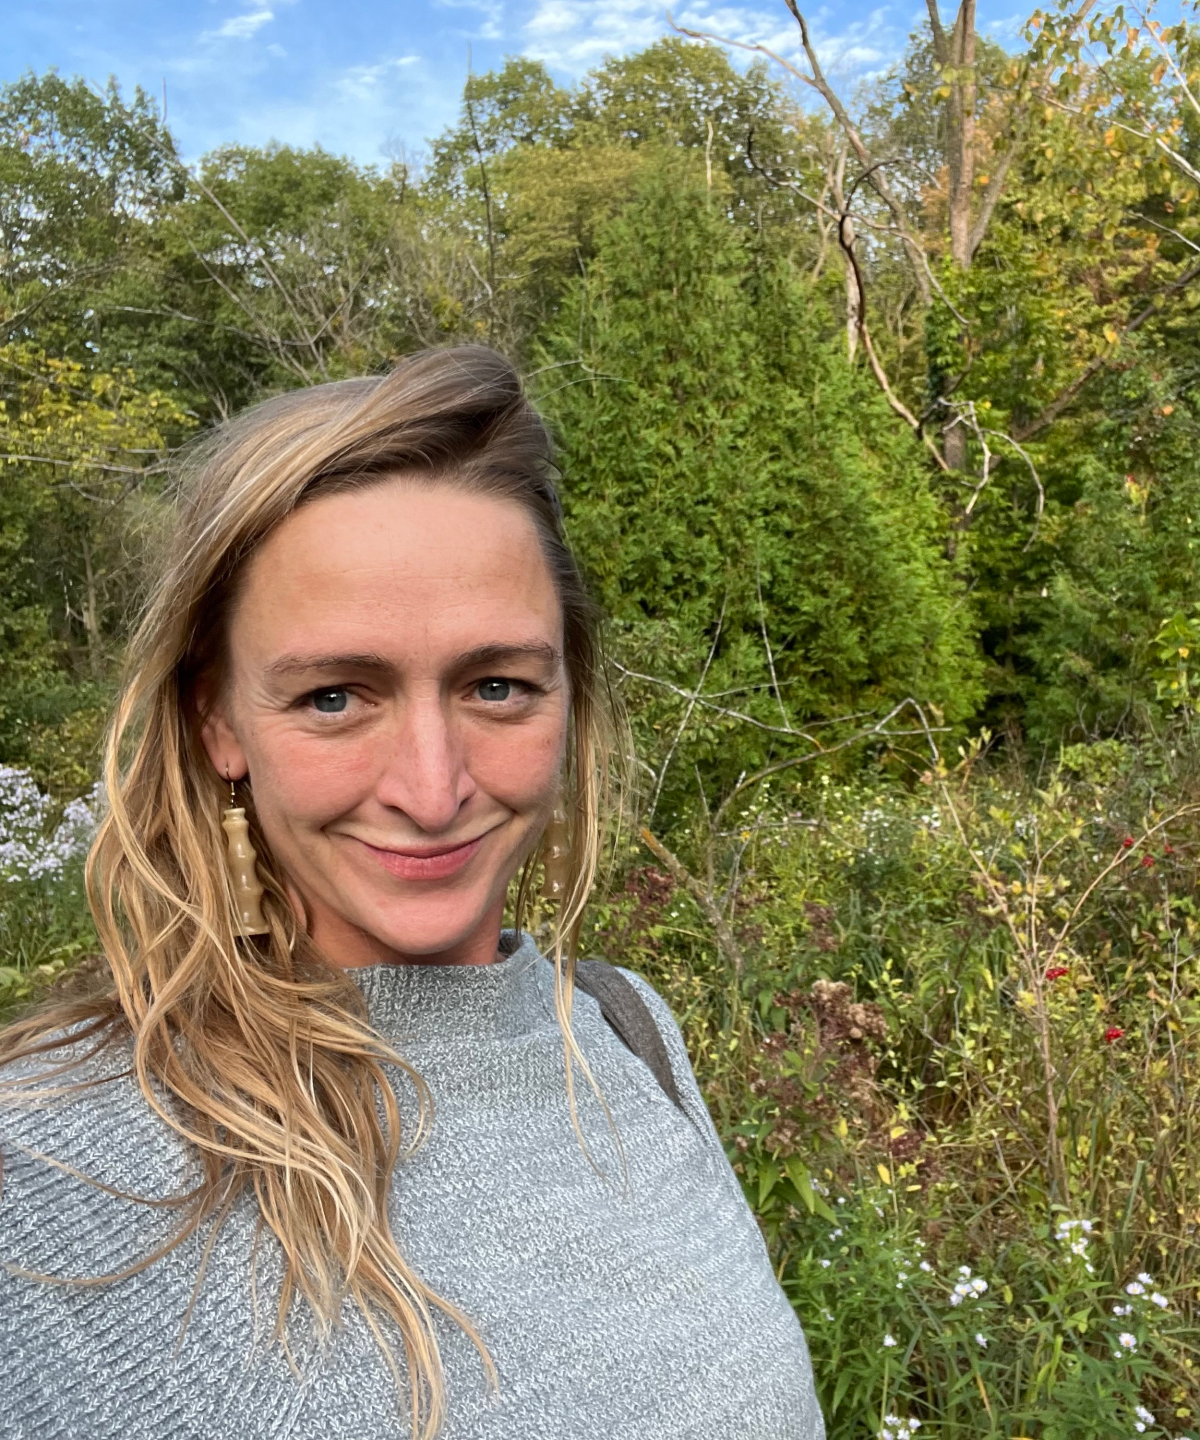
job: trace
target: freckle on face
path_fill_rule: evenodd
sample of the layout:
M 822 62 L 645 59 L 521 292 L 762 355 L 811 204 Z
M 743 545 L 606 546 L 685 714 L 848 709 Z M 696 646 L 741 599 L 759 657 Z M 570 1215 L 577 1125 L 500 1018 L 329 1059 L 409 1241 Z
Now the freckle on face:
M 556 793 L 565 744 L 570 697 L 562 662 L 562 610 L 532 521 L 516 503 L 401 477 L 305 505 L 269 536 L 247 567 L 229 627 L 230 675 L 221 711 L 228 728 L 206 727 L 206 744 L 220 768 L 219 738 L 249 772 L 257 815 L 267 841 L 308 915 L 315 939 L 335 963 L 352 966 L 387 958 L 476 963 L 493 956 L 508 883 L 536 840 Z M 487 648 L 505 651 L 472 668 L 462 658 Z M 312 693 L 326 694 L 339 713 L 318 713 Z

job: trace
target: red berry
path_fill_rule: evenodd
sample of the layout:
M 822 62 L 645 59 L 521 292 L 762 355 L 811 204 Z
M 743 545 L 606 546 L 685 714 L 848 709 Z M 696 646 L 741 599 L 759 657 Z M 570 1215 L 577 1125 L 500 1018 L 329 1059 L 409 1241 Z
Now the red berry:
M 1132 847 L 1135 843 L 1132 836 L 1125 836 L 1121 843 L 1123 848 L 1127 849 Z
M 1111 1044 L 1117 1040 L 1123 1038 L 1125 1032 L 1121 1028 L 1113 1026 L 1106 1030 L 1104 1034 L 1105 1041 Z
M 1152 867 L 1155 863 L 1154 856 L 1147 854 L 1142 857 L 1140 863 L 1143 868 Z
M 1053 981 L 1065 976 L 1069 973 L 1068 967 L 1062 966 L 1055 966 L 1046 970 L 1044 977 L 1046 981 Z

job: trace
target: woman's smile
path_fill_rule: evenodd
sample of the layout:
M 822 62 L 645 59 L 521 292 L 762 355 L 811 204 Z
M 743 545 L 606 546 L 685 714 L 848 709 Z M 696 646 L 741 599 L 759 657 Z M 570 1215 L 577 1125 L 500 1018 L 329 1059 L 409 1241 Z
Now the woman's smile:
M 361 840 L 357 841 L 387 872 L 400 879 L 414 881 L 434 881 L 448 878 L 459 873 L 478 853 L 490 831 L 473 839 L 450 845 L 404 848 L 380 847 Z

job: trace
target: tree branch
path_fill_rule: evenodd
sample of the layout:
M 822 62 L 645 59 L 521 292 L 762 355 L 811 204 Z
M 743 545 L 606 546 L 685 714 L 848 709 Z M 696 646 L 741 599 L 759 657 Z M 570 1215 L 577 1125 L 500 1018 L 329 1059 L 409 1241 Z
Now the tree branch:
M 1012 430 L 1011 438 L 1018 441 L 1027 440 L 1051 424 L 1072 402 L 1092 378 L 1106 365 L 1110 357 L 1107 353 L 1096 356 L 1075 379 L 1067 386 L 1031 421 Z M 1156 295 L 1156 299 L 1161 301 L 1185 288 L 1200 276 L 1200 262 L 1197 262 Z M 1121 337 L 1135 332 L 1159 310 L 1160 305 L 1152 302 L 1127 323 L 1120 332 Z
M 639 831 L 642 841 L 656 858 L 665 866 L 675 883 L 692 895 L 711 924 L 721 951 L 731 963 L 739 979 L 744 974 L 745 960 L 742 950 L 713 897 L 701 883 L 663 843 L 647 827 L 642 826 Z

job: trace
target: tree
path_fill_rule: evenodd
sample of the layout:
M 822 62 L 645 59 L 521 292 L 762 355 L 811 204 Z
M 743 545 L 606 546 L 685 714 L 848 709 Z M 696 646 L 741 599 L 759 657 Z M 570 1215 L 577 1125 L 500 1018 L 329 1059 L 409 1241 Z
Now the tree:
M 159 503 L 155 477 L 162 474 L 169 436 L 186 431 L 189 422 L 168 395 L 139 388 L 131 372 L 90 370 L 77 362 L 49 357 L 30 345 L 0 346 L 0 693 L 0 760 L 31 765 L 42 779 L 59 790 L 85 787 L 94 773 L 105 695 L 141 588 L 140 567 L 144 535 L 158 529 Z
M 968 608 L 942 552 L 942 521 L 913 440 L 890 425 L 880 398 L 848 363 L 837 339 L 838 324 L 784 261 L 757 263 L 744 231 L 729 218 L 727 195 L 708 185 L 701 159 L 661 153 L 643 172 L 636 199 L 600 232 L 595 259 L 570 289 L 543 351 L 543 401 L 563 436 L 563 491 L 569 530 L 620 637 L 620 654 L 626 667 L 687 689 L 703 671 L 708 694 L 739 696 L 736 707 L 758 723 L 750 739 L 716 706 L 702 707 L 689 730 L 686 757 L 704 762 L 719 785 L 797 745 L 796 725 L 889 705 L 913 693 L 942 705 L 952 719 L 967 716 L 979 695 Z M 661 702 L 674 692 L 660 685 L 650 707 L 638 707 L 648 729 L 666 722 Z M 690 765 L 678 764 L 679 783 L 691 788 Z

